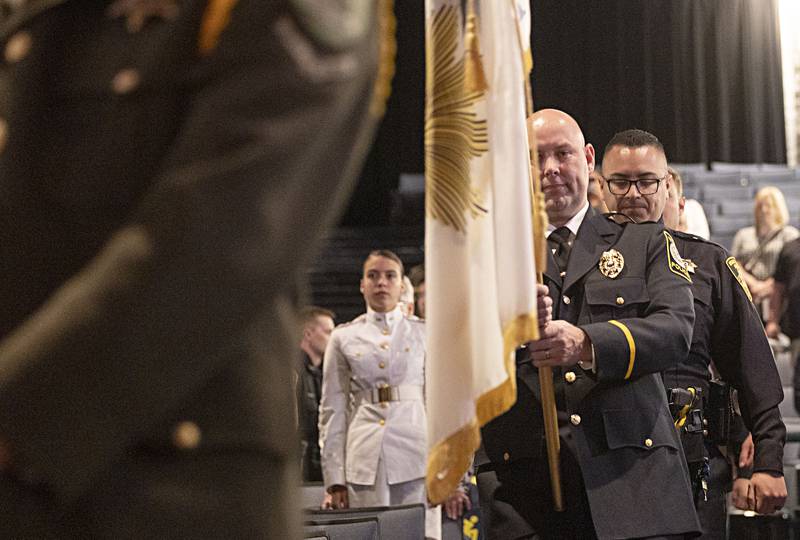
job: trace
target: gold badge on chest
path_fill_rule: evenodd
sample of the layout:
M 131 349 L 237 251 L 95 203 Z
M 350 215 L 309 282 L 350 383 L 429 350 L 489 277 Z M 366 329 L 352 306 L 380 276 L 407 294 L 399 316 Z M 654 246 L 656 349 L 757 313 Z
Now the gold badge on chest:
M 620 252 L 612 248 L 611 250 L 603 252 L 598 265 L 600 272 L 605 276 L 612 279 L 616 278 L 622 271 L 624 267 L 624 257 Z

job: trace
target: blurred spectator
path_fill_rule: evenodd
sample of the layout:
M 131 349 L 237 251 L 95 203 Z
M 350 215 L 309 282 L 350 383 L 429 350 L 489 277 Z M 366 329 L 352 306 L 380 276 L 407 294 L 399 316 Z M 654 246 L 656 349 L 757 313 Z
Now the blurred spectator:
M 708 222 L 702 205 L 697 201 L 693 199 L 685 199 L 683 192 L 683 180 L 679 172 L 671 167 L 667 168 L 671 176 L 677 192 L 677 199 L 675 202 L 680 208 L 678 224 L 675 230 L 684 232 L 698 236 L 706 240 L 710 238 L 710 232 Z M 664 212 L 664 220 L 667 221 L 667 214 L 673 211 L 673 206 L 669 200 Z M 670 191 L 670 199 L 672 196 L 672 191 Z
M 761 188 L 756 195 L 754 208 L 755 226 L 747 227 L 736 233 L 731 251 L 743 267 L 743 276 L 750 290 L 754 303 L 759 307 L 763 320 L 768 318 L 768 302 L 773 290 L 773 275 L 779 254 L 786 243 L 800 236 L 800 232 L 792 226 L 787 225 L 789 216 L 783 195 L 779 189 L 772 186 Z
M 766 326 L 767 335 L 772 338 L 776 338 L 783 333 L 791 339 L 791 352 L 795 370 L 794 375 L 795 409 L 800 412 L 800 370 L 798 364 L 800 353 L 800 271 L 800 237 L 785 244 L 779 255 L 774 274 L 774 284 L 770 302 Z
M 299 432 L 302 452 L 301 468 L 303 481 L 310 482 L 322 481 L 319 441 L 318 414 L 321 395 L 323 355 L 334 326 L 334 312 L 323 308 L 311 306 L 301 310 L 302 338 L 299 346 L 304 353 L 296 366 L 297 377 L 296 386 L 296 394 Z
M 414 288 L 416 309 L 416 315 L 421 318 L 425 319 L 425 274 L 424 265 L 417 265 L 409 270 L 409 277 Z
M 608 212 L 608 209 L 603 198 L 602 189 L 602 174 L 596 169 L 589 174 L 589 182 L 587 192 L 587 197 L 591 207 L 602 213 Z
M 409 317 L 414 315 L 415 308 L 414 293 L 414 288 L 408 276 L 403 276 L 403 283 L 400 301 L 403 310 L 406 316 Z
M 424 402 L 425 327 L 421 319 L 406 316 L 400 303 L 404 267 L 396 254 L 386 249 L 371 252 L 364 263 L 361 290 L 368 307 L 367 313 L 333 330 L 325 355 L 319 425 L 323 475 L 326 490 L 331 496 L 328 506 L 332 508 L 365 507 L 423 503 L 427 501 L 424 481 L 427 455 L 426 416 Z M 440 513 L 437 507 L 429 513 L 425 536 L 439 538 L 441 525 Z

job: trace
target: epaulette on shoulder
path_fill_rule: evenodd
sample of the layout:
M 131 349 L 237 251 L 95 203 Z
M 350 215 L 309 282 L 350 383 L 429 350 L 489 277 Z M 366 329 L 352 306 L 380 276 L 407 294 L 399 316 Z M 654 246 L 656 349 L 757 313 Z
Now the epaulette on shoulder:
M 424 323 L 425 321 L 426 320 L 415 315 L 413 315 L 405 317 L 407 321 L 419 323 Z
M 336 326 L 335 329 L 345 328 L 360 322 L 363 322 L 366 318 L 366 314 L 362 314 L 360 315 L 354 319 L 348 322 L 343 323 Z
M 669 229 L 668 230 L 674 237 L 693 242 L 701 243 L 712 246 L 721 250 L 726 253 L 728 250 L 721 245 L 717 243 L 712 241 L 693 234 L 675 230 Z

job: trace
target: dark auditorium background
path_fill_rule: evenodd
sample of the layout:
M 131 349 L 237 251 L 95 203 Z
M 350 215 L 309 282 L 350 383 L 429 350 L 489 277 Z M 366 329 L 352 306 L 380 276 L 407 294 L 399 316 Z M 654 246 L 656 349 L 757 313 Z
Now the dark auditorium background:
M 718 161 L 784 163 L 786 159 L 777 0 L 533 0 L 532 5 L 533 88 L 535 108 L 556 107 L 572 113 L 584 129 L 588 141 L 594 144 L 599 154 L 614 132 L 635 126 L 658 134 L 672 161 L 685 163 Z M 424 87 L 424 0 L 399 0 L 395 2 L 398 47 L 395 76 L 388 108 L 342 225 L 350 227 L 388 225 L 393 191 L 397 189 L 400 173 L 423 173 Z

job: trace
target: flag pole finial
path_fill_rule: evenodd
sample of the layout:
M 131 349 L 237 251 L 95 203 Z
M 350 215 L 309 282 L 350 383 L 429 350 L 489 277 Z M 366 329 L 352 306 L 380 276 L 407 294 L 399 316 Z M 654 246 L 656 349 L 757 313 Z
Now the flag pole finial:
M 465 84 L 468 90 L 472 92 L 482 92 L 488 90 L 488 84 L 481 58 L 479 35 L 478 20 L 475 8 L 475 0 L 468 0 L 467 9 L 465 40 Z

